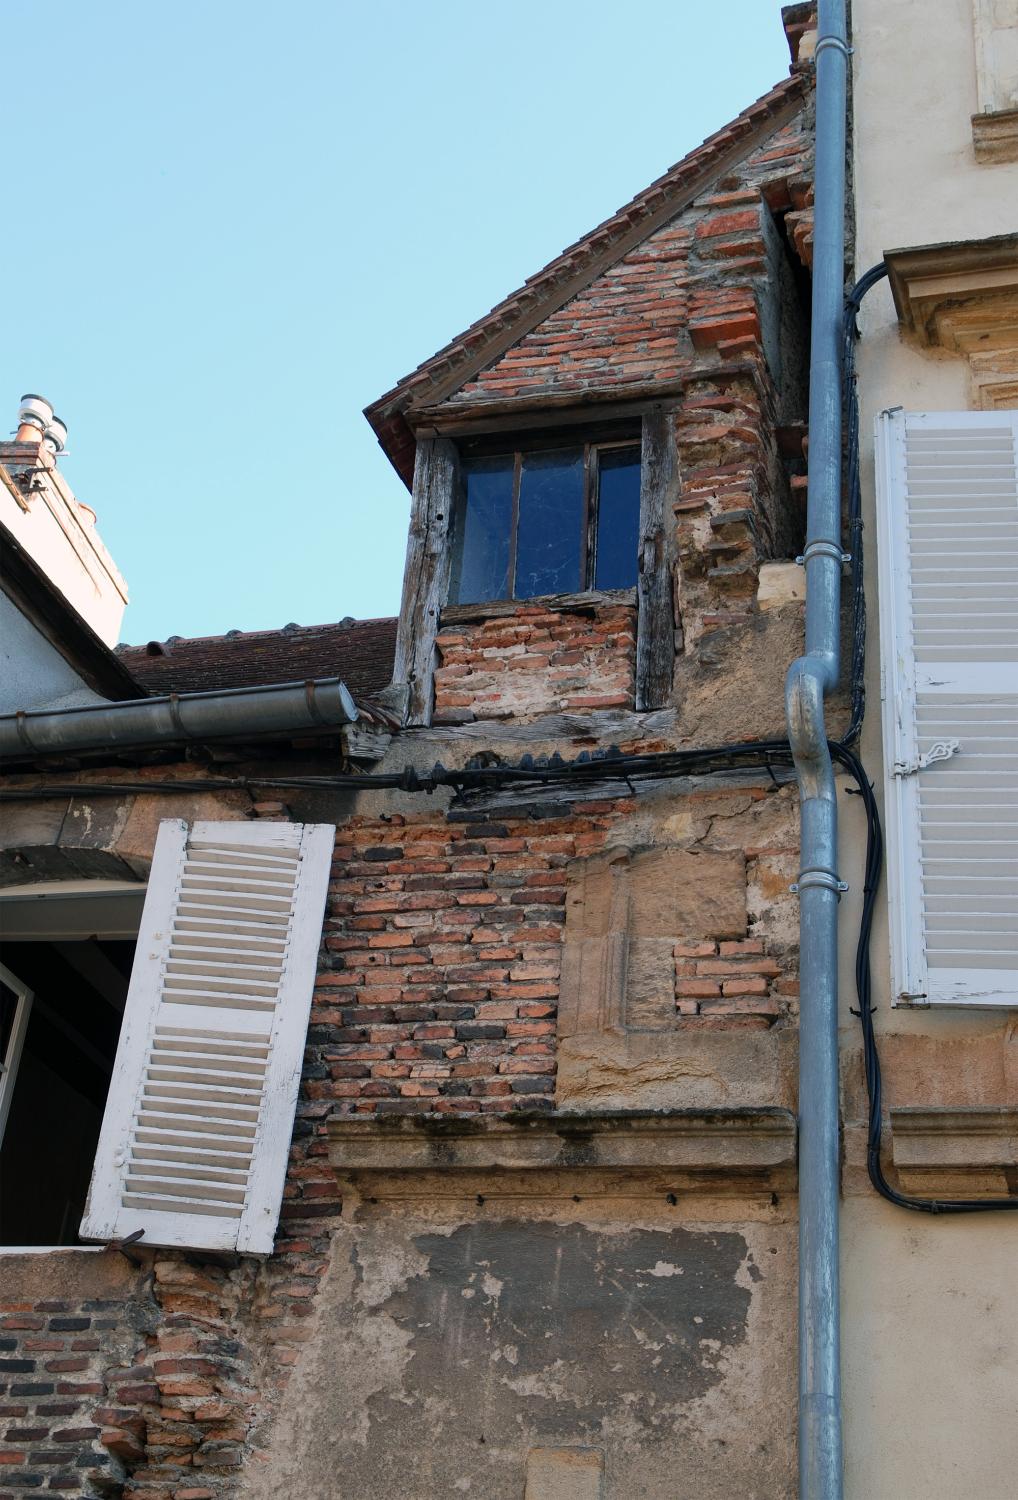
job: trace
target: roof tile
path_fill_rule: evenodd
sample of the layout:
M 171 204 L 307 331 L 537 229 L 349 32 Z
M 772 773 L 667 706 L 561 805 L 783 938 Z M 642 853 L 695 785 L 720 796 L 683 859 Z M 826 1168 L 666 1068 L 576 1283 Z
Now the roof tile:
M 356 699 L 368 698 L 384 689 L 391 680 L 397 620 L 393 617 L 309 626 L 289 626 L 278 630 L 247 632 L 196 638 L 173 637 L 165 642 L 116 648 L 119 659 L 136 680 L 152 695 L 218 690 L 339 676 Z

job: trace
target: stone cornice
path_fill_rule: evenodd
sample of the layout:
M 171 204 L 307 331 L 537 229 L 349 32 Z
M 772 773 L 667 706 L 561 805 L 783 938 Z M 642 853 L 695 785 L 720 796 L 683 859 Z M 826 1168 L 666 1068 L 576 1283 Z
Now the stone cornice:
M 329 1122 L 330 1162 L 340 1173 L 513 1173 L 598 1174 L 621 1183 L 634 1174 L 666 1174 L 675 1179 L 675 1186 L 725 1190 L 795 1185 L 796 1125 L 792 1112 L 777 1108 L 750 1109 L 548 1114 L 524 1113 L 475 1117 L 386 1117 L 371 1119 L 336 1117 Z
M 971 120 L 974 150 L 977 162 L 991 164 L 1018 161 L 1018 109 L 990 111 L 972 116 Z
M 966 354 L 1018 347 L 1018 233 L 978 240 L 962 241 L 892 250 L 885 254 L 893 297 L 901 326 L 923 345 Z
M 904 1191 L 927 1194 L 999 1196 L 1018 1193 L 1018 1108 L 980 1106 L 967 1108 L 910 1106 L 894 1108 L 890 1111 L 892 1159 Z

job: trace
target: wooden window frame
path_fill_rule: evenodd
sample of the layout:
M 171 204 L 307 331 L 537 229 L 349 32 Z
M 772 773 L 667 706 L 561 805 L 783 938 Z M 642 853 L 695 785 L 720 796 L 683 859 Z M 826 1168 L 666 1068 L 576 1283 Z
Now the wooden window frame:
M 466 600 L 448 601 L 455 607 L 468 607 L 482 610 L 486 604 L 515 603 L 524 604 L 542 596 L 519 596 L 515 594 L 523 460 L 532 455 L 569 450 L 582 452 L 583 478 L 583 504 L 580 522 L 579 581 L 575 594 L 583 594 L 598 591 L 593 575 L 597 565 L 597 533 L 600 503 L 600 456 L 602 452 L 632 450 L 639 455 L 641 448 L 640 435 L 627 438 L 590 439 L 580 442 L 558 441 L 496 446 L 492 451 L 475 456 L 512 459 L 512 487 L 508 571 L 509 591 L 505 596 L 488 600 Z M 455 515 L 464 515 L 466 498 L 462 487 L 462 470 L 474 455 L 466 458 L 461 454 L 461 489 L 455 500 Z M 449 533 L 453 556 L 459 541 L 454 529 Z M 638 558 L 634 558 L 634 580 L 622 588 L 635 588 Z
M 0 1056 L 0 1145 L 3 1140 L 7 1120 L 17 1079 L 34 997 L 31 989 L 13 972 L 4 965 L 0 963 L 0 980 L 15 996 L 15 1007 L 10 1036 L 4 1054 Z
M 450 436 L 422 436 L 417 443 L 410 524 L 392 682 L 382 699 L 409 726 L 430 726 L 433 706 L 436 639 L 448 599 L 452 559 L 453 523 L 460 487 L 461 449 Z M 636 586 L 637 628 L 635 710 L 640 712 L 664 707 L 672 691 L 675 622 L 672 594 L 673 542 L 672 505 L 679 495 L 679 474 L 675 430 L 676 402 L 652 404 L 641 412 L 639 434 L 617 434 L 619 446 L 641 445 L 640 511 Z M 462 441 L 462 455 L 517 451 L 517 439 L 489 437 Z M 550 422 L 545 440 L 536 433 L 528 448 L 565 446 L 569 437 Z M 585 424 L 591 446 L 607 446 L 617 440 L 614 435 L 597 436 L 597 418 Z M 573 608 L 597 601 L 596 589 L 568 596 Z M 493 614 L 528 601 L 488 601 Z M 476 609 L 476 618 L 483 618 L 484 603 Z M 515 566 L 515 537 L 511 556 Z

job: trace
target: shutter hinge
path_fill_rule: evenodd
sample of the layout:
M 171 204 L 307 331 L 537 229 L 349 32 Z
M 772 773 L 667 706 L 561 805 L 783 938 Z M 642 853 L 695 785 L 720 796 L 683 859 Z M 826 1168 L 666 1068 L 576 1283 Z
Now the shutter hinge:
M 926 753 L 907 762 L 899 761 L 894 763 L 892 775 L 901 778 L 913 775 L 928 768 L 932 764 L 950 759 L 960 749 L 960 742 L 955 739 L 934 742 Z

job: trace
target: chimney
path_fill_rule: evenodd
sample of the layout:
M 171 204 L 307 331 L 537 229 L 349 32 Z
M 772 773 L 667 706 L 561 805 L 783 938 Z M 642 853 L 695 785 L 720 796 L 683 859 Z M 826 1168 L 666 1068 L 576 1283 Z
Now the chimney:
M 14 440 L 18 444 L 38 444 L 41 448 L 40 456 L 50 465 L 56 457 L 66 447 L 67 426 L 54 412 L 52 405 L 47 399 L 37 394 L 27 393 L 21 397 L 18 414 L 18 425 Z

